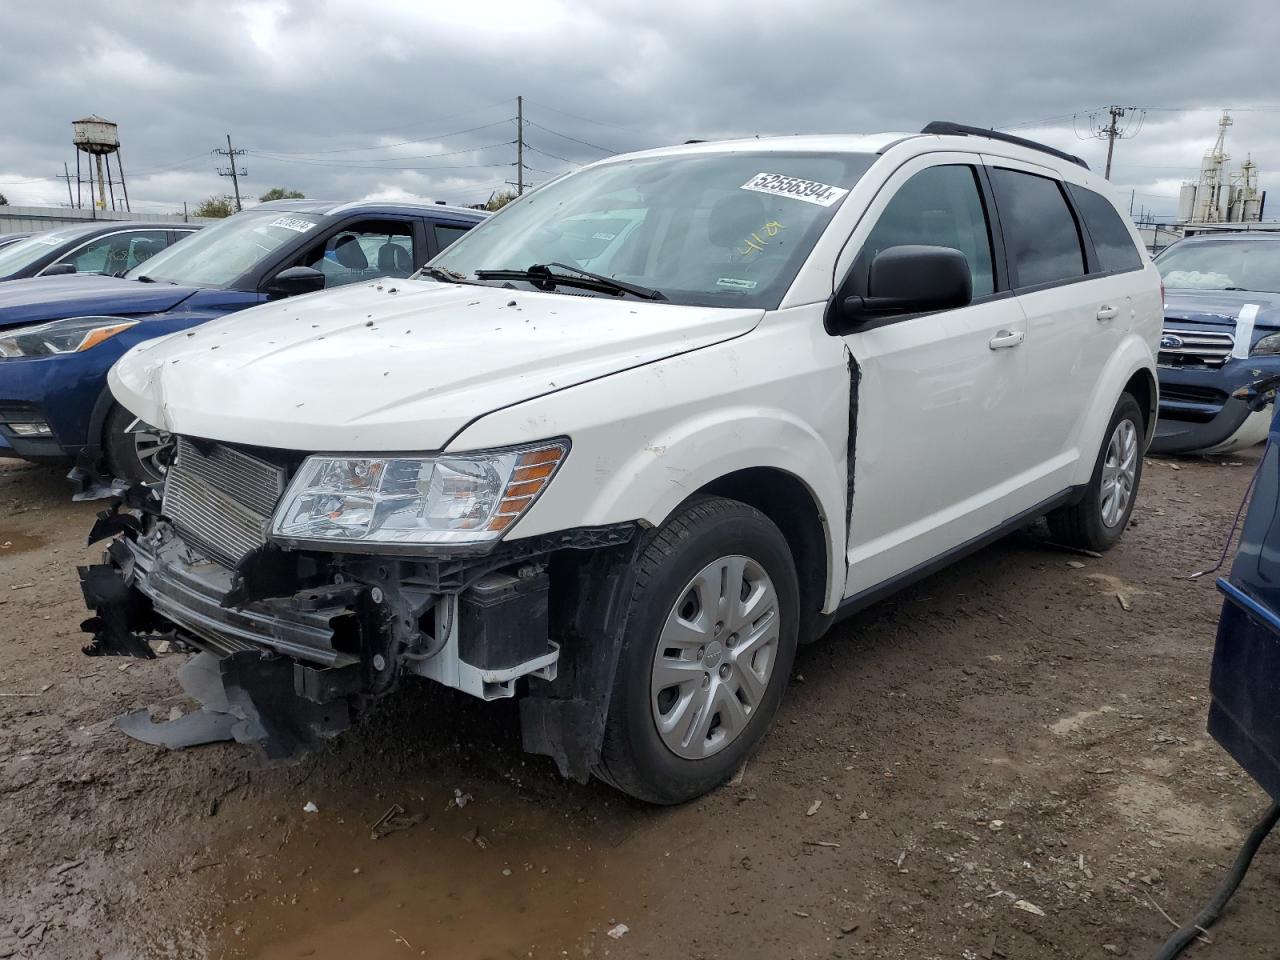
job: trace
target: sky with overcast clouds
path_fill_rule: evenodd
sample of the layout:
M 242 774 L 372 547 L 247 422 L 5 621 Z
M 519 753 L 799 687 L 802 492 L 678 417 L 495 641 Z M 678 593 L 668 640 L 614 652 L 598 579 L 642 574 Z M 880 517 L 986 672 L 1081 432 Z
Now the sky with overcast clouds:
M 1187 0 L 1108 2 L 860 0 L 582 2 L 470 0 L 464 3 L 328 0 L 114 1 L 71 13 L 66 5 L 0 0 L 0 190 L 15 204 L 66 203 L 62 162 L 74 165 L 70 121 L 93 112 L 118 123 L 131 200 L 136 210 L 173 209 L 231 189 L 212 153 L 230 132 L 248 173 L 241 190 L 247 198 L 281 185 L 321 198 L 421 197 L 473 204 L 514 178 L 515 97 L 526 97 L 527 178 L 535 183 L 606 154 L 698 138 L 814 132 L 912 131 L 935 118 L 1006 128 L 1079 154 L 1100 171 L 1106 146 L 1086 136 L 1090 111 L 1110 103 L 1149 107 L 1137 135 L 1118 144 L 1112 181 L 1141 208 L 1172 216 L 1180 182 L 1195 175 L 1223 107 L 1236 108 L 1226 144 L 1235 164 L 1249 152 L 1260 167 L 1263 188 L 1280 189 L 1280 89 L 1267 81 L 1277 57 L 1280 5 L 1273 0 L 1245 0 L 1215 8 Z M 1274 192 L 1267 213 L 1280 218 L 1280 192 Z

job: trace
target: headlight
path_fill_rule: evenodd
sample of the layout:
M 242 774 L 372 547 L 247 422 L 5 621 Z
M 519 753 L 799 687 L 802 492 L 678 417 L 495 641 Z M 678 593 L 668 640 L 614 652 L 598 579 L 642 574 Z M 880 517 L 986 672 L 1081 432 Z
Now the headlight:
M 0 337 L 0 358 L 47 356 L 82 352 L 136 325 L 140 321 L 106 316 L 91 316 L 65 319 L 9 331 Z
M 550 480 L 569 451 L 567 439 L 473 454 L 426 457 L 343 457 L 319 454 L 308 458 L 291 483 L 275 513 L 271 534 L 278 539 L 324 543 L 357 541 L 375 544 L 470 544 L 495 541 L 526 512 Z
M 1263 337 L 1250 351 L 1250 356 L 1259 356 L 1280 354 L 1280 332 Z

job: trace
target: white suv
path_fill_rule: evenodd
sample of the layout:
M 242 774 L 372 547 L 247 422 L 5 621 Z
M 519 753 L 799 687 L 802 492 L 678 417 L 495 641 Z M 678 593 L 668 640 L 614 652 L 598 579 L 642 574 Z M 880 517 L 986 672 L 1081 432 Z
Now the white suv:
M 692 144 L 605 159 L 526 195 L 452 245 L 421 273 L 273 303 L 132 350 L 110 374 L 114 396 L 145 423 L 177 436 L 177 456 L 163 486 L 133 489 L 97 533 L 116 535 L 104 564 L 82 569 L 94 653 L 149 654 L 149 641 L 170 636 L 216 659 L 241 736 L 282 753 L 346 725 L 351 710 L 416 674 L 488 699 L 521 695 L 525 747 L 554 757 L 566 776 L 596 775 L 636 798 L 678 803 L 723 783 L 765 733 L 785 689 L 798 643 L 818 637 L 834 620 L 1045 513 L 1057 540 L 1098 551 L 1113 545 L 1129 521 L 1158 404 L 1154 357 L 1163 315 L 1159 278 L 1106 183 L 1075 158 L 1027 141 L 951 124 L 932 124 L 919 134 L 813 136 Z

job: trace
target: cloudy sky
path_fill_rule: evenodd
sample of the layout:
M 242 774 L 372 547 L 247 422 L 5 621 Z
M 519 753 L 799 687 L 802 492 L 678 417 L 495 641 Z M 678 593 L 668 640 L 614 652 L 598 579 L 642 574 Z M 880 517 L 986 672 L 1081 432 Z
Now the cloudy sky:
M 931 119 L 949 119 L 1018 132 L 1079 154 L 1100 170 L 1106 145 L 1089 137 L 1090 114 L 1109 103 L 1147 108 L 1117 149 L 1112 181 L 1140 209 L 1171 216 L 1181 180 L 1195 175 L 1224 106 L 1234 110 L 1227 145 L 1236 162 L 1250 152 L 1261 169 L 1263 187 L 1280 188 L 1280 94 L 1269 81 L 1280 20 L 1274 0 L 1244 0 L 1216 10 L 1185 0 L 1056 3 L 931 0 L 646 0 L 406 2 L 340 0 L 188 1 L 115 0 L 74 17 L 60 4 L 0 0 L 0 191 L 13 203 L 67 203 L 62 162 L 74 165 L 70 121 L 93 112 L 118 123 L 134 209 L 170 210 L 231 189 L 211 152 L 230 132 L 249 176 L 241 184 L 246 198 L 283 185 L 316 197 L 412 196 L 475 203 L 515 178 L 515 97 L 525 96 L 528 180 L 535 182 L 614 152 L 700 138 L 809 132 L 915 130 Z M 1280 217 L 1280 191 L 1267 212 Z

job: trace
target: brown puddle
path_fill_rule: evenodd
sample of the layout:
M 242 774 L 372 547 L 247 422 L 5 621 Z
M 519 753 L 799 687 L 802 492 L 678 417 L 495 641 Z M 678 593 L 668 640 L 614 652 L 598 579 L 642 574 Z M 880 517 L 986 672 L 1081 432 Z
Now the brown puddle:
M 228 865 L 221 898 L 226 910 L 210 932 L 211 956 L 232 958 L 397 958 L 424 956 L 463 960 L 488 958 L 589 957 L 602 955 L 613 943 L 605 933 L 615 922 L 634 924 L 642 907 L 632 851 L 618 849 L 650 814 L 629 810 L 597 811 L 599 818 L 577 811 L 567 812 L 543 800 L 523 797 L 509 787 L 488 783 L 481 798 L 457 808 L 451 791 L 379 798 L 356 806 L 316 795 L 317 813 L 291 812 L 258 836 L 218 856 Z M 373 840 L 370 826 L 396 802 L 410 815 L 426 814 L 421 822 Z
M 44 538 L 29 534 L 0 530 L 0 562 L 8 557 L 35 550 L 46 545 L 48 541 Z

